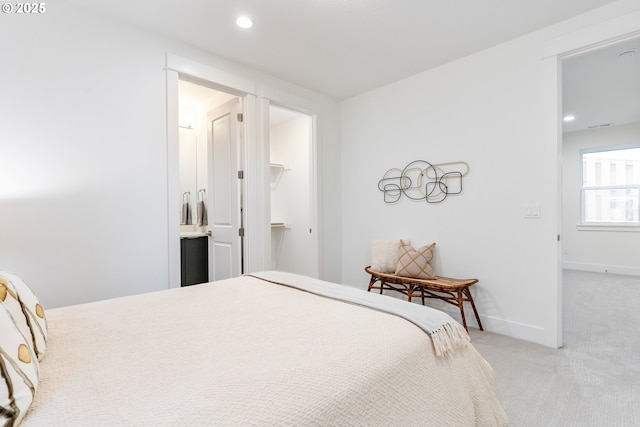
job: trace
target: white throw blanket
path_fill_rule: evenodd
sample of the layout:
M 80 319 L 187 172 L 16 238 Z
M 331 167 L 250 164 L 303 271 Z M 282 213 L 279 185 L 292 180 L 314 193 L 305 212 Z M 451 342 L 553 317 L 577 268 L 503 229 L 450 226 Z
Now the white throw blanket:
M 367 307 L 404 318 L 417 326 L 430 336 L 437 356 L 442 356 L 453 353 L 455 349 L 465 345 L 471 340 L 465 328 L 458 323 L 446 313 L 426 306 L 411 303 L 391 297 L 368 292 L 363 290 L 344 285 L 337 284 L 291 273 L 276 271 L 266 271 L 246 275 L 281 285 L 291 287 L 317 295 Z

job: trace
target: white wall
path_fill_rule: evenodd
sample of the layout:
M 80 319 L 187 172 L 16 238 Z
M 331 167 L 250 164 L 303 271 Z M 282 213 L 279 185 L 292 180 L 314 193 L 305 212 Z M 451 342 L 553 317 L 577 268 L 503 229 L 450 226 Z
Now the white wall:
M 462 278 L 477 277 L 480 282 L 473 289 L 477 306 L 487 329 L 552 346 L 558 341 L 558 204 L 558 141 L 553 138 L 558 116 L 548 108 L 557 104 L 557 93 L 553 91 L 558 76 L 553 64 L 544 60 L 545 51 L 553 41 L 581 30 L 598 42 L 598 31 L 589 32 L 588 28 L 638 9 L 640 3 L 626 1 L 573 19 L 342 102 L 342 171 L 343 283 L 365 289 L 369 279 L 363 269 L 370 262 L 369 247 L 371 239 L 409 237 L 416 246 L 436 241 L 436 274 Z M 394 205 L 385 204 L 376 183 L 390 167 L 401 168 L 413 160 L 426 160 L 432 163 L 467 161 L 471 171 L 464 179 L 464 192 L 435 205 L 405 199 Z M 526 205 L 538 205 L 541 209 L 541 219 L 524 219 Z
M 563 234 L 565 236 L 563 248 L 563 264 L 565 268 L 581 270 L 640 275 L 640 231 L 611 231 L 611 229 L 578 229 L 580 217 L 580 149 L 591 147 L 603 147 L 640 142 L 640 123 L 630 124 L 569 133 L 563 135 Z
M 330 99 L 186 46 L 86 12 L 59 0 L 41 16 L 6 15 L 1 18 L 0 39 L 7 41 L 0 44 L 0 114 L 2 121 L 0 128 L 0 268 L 17 273 L 29 283 L 48 308 L 168 288 L 167 160 L 165 64 L 166 52 L 172 52 L 256 81 L 256 85 L 313 103 L 322 119 L 323 168 L 338 169 L 339 160 L 336 103 Z M 334 220 L 323 243 L 326 269 L 321 273 L 331 280 L 339 280 L 339 228 Z M 323 196 L 332 208 L 339 205 L 339 190 L 330 182 L 322 185 Z M 323 216 L 330 219 L 335 215 L 331 209 Z

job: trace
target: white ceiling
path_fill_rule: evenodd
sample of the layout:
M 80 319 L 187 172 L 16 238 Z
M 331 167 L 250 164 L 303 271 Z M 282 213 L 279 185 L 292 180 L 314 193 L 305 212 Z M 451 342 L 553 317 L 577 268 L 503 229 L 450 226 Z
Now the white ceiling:
M 615 0 L 319 0 L 67 0 L 79 7 L 134 24 L 147 30 L 179 40 L 216 55 L 267 73 L 341 100 L 407 77 L 610 3 Z M 256 23 L 251 30 L 242 30 L 233 23 L 239 14 L 249 14 Z
M 569 132 L 610 125 L 614 126 L 634 122 L 640 122 L 640 38 L 636 38 L 563 60 L 563 115 L 571 114 L 575 116 L 575 121 L 563 124 L 563 132 Z
M 187 105 L 194 106 L 198 108 L 213 108 L 221 105 L 237 97 L 236 95 L 223 92 L 184 80 L 179 80 L 179 103 Z

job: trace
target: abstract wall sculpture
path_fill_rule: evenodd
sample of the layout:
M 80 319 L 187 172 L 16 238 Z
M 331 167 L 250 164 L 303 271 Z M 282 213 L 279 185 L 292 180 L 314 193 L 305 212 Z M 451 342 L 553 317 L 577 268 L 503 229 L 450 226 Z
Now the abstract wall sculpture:
M 403 195 L 412 200 L 424 200 L 429 203 L 439 203 L 445 200 L 448 195 L 462 193 L 462 178 L 469 173 L 469 165 L 465 162 L 455 162 L 434 164 L 421 160 L 417 160 L 410 163 L 403 169 L 389 169 L 378 183 L 378 189 L 384 193 L 384 202 L 391 204 L 398 202 Z

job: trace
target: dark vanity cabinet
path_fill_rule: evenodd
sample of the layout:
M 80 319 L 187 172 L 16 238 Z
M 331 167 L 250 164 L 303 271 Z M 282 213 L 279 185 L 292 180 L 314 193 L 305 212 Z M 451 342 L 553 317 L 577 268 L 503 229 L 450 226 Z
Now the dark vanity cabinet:
M 181 286 L 185 286 L 208 282 L 208 235 L 193 237 L 181 237 Z

